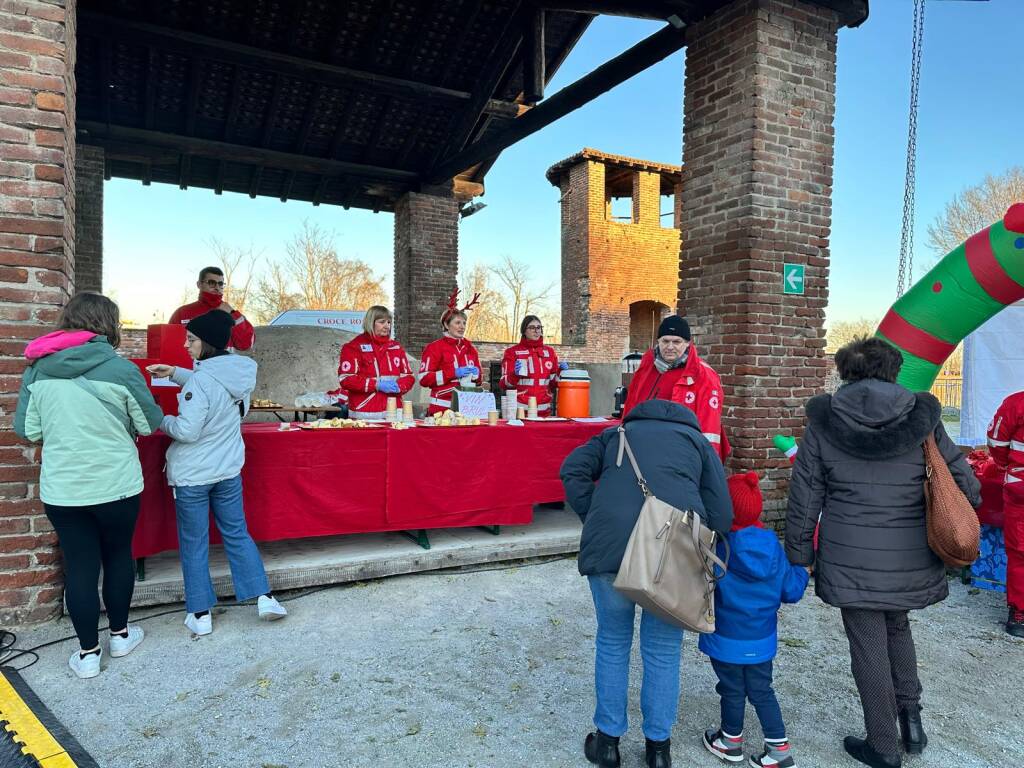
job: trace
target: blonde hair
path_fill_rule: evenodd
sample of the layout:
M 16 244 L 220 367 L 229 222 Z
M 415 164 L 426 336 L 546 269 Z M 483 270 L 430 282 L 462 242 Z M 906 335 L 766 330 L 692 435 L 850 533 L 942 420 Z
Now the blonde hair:
M 387 319 L 393 321 L 393 317 L 391 311 L 386 307 L 379 305 L 374 305 L 369 308 L 364 316 L 363 325 L 363 331 L 372 336 L 374 333 L 374 325 L 377 320 L 386 318 Z
M 83 291 L 75 295 L 62 310 L 57 327 L 62 330 L 84 330 L 105 336 L 112 347 L 117 348 L 121 343 L 119 309 L 116 303 L 99 293 L 88 291 Z

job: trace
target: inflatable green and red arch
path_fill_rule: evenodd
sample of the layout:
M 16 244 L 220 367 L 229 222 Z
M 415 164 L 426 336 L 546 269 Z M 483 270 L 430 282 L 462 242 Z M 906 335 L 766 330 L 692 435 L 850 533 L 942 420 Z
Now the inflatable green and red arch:
M 1010 206 L 1003 218 L 970 238 L 945 256 L 890 308 L 874 334 L 896 346 L 903 354 L 903 364 L 897 381 L 913 391 L 929 391 L 944 363 L 963 339 L 1006 307 L 1024 298 L 1024 203 L 1017 203 Z M 776 435 L 773 442 L 793 462 L 797 449 L 793 437 Z

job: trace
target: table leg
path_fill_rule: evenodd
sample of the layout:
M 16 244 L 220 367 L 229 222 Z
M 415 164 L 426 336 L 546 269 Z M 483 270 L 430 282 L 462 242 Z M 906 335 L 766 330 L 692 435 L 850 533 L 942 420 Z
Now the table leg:
M 482 525 L 484 526 L 476 526 L 479 528 L 495 536 L 500 535 L 500 525 L 490 526 Z
M 962 584 L 968 585 L 972 584 L 973 580 L 971 570 L 969 566 L 961 568 L 961 572 L 960 576 Z
M 135 562 L 136 566 L 136 577 L 139 582 L 145 581 L 145 558 L 137 558 Z
M 431 546 L 426 529 L 420 529 L 417 531 L 401 531 L 400 533 L 416 543 L 425 550 L 430 550 Z

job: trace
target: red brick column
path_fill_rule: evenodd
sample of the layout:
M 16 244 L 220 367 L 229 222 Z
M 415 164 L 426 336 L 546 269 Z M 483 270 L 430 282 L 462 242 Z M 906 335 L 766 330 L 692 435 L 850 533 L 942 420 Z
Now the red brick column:
M 103 148 L 89 145 L 78 145 L 76 149 L 75 168 L 76 203 L 75 212 L 75 291 L 102 291 L 103 243 L 103 195 L 105 152 Z
M 458 204 L 450 189 L 432 189 L 419 193 L 409 192 L 397 201 L 395 211 L 395 254 L 394 275 L 395 297 L 395 335 L 409 354 L 419 357 L 423 347 L 440 336 L 440 319 L 451 291 L 458 285 Z
M 74 265 L 75 43 L 75 0 L 60 3 L 21 0 L 0 5 L 0 627 L 44 619 L 60 611 L 62 586 L 56 541 L 38 498 L 38 448 L 20 441 L 11 429 L 24 362 L 22 354 L 27 340 L 50 330 L 73 286 Z
M 768 518 L 781 516 L 790 469 L 774 450 L 770 438 L 776 433 L 799 434 L 806 399 L 821 390 L 826 375 L 823 320 L 828 294 L 836 50 L 838 20 L 834 12 L 799 0 L 739 0 L 693 27 L 687 53 L 684 113 L 684 159 L 686 167 L 681 214 L 682 237 L 679 304 L 689 317 L 701 352 L 722 376 L 727 406 L 724 421 L 734 448 L 732 467 L 762 472 Z M 806 265 L 805 296 L 782 295 L 782 263 Z

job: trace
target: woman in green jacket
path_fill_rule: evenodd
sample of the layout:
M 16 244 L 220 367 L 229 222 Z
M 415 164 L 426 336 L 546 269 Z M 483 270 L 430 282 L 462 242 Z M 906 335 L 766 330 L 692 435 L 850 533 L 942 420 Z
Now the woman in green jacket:
M 134 585 L 131 545 L 143 481 L 134 434 L 149 434 L 160 426 L 162 415 L 137 367 L 114 352 L 120 341 L 118 307 L 109 299 L 96 293 L 79 293 L 68 302 L 60 317 L 59 330 L 28 343 L 25 354 L 30 363 L 24 373 L 14 423 L 17 434 L 44 447 L 40 478 L 40 496 L 47 516 L 58 535 L 64 560 L 66 604 L 82 648 L 69 658 L 69 667 L 81 678 L 95 677 L 100 671 L 101 650 L 98 637 L 99 601 L 96 588 L 102 563 L 102 590 L 110 627 L 110 656 L 128 655 L 143 639 L 143 629 L 126 623 Z

